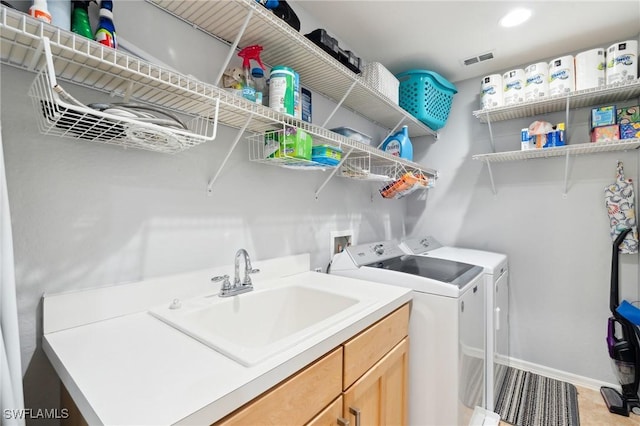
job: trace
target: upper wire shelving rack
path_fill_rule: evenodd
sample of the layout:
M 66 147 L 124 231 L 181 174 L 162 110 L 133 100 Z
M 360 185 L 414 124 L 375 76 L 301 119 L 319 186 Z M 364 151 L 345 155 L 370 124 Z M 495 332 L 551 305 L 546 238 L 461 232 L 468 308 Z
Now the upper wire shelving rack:
M 214 118 L 217 104 L 219 104 L 218 122 L 229 127 L 257 133 L 289 126 L 297 126 L 312 134 L 316 143 L 328 143 L 339 146 L 350 155 L 368 155 L 377 162 L 419 172 L 434 179 L 437 178 L 437 171 L 391 155 L 332 132 L 326 129 L 277 112 L 270 108 L 250 102 L 214 85 L 150 63 L 120 51 L 112 49 L 80 36 L 34 19 L 22 13 L 0 5 L 0 62 L 36 73 L 42 68 L 42 40 L 49 39 L 53 72 L 59 81 L 69 82 L 131 101 L 154 105 L 170 111 L 194 117 Z M 385 99 L 368 94 L 367 98 L 386 104 Z M 197 2 L 206 5 L 231 4 L 225 2 Z M 396 124 L 400 125 L 407 118 L 403 111 L 402 116 Z M 417 134 L 429 133 L 430 129 L 422 133 L 419 125 Z M 207 187 L 210 191 L 214 178 Z

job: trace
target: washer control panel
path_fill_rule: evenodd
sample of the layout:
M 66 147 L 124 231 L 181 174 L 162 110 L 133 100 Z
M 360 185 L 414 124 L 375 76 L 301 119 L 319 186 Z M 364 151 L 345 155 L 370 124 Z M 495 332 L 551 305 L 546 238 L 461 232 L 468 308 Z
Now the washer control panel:
M 405 254 L 401 249 L 396 240 L 392 240 L 347 247 L 346 250 L 356 265 L 361 266 L 388 259 L 401 256 Z
M 429 251 L 442 247 L 440 243 L 431 236 L 420 237 L 407 239 L 402 242 L 409 250 L 413 254 L 422 254 Z

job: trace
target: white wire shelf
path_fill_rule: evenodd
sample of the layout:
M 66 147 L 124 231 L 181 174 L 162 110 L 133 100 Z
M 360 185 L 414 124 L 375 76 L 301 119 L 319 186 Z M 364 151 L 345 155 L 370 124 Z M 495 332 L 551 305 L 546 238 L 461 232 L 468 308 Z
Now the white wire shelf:
M 630 82 L 620 83 L 601 87 L 582 90 L 573 92 L 567 95 L 560 95 L 533 101 L 529 101 L 513 105 L 473 111 L 473 114 L 478 120 L 484 123 L 501 121 L 538 115 L 570 109 L 582 108 L 596 105 L 627 100 L 634 98 L 640 97 L 640 80 L 636 80 Z
M 215 117 L 218 103 L 218 123 L 234 128 L 260 134 L 267 130 L 280 129 L 284 126 L 295 126 L 303 129 L 312 135 L 315 141 L 341 147 L 345 154 L 370 157 L 372 165 L 383 167 L 403 167 L 409 171 L 418 171 L 433 180 L 437 178 L 437 171 L 406 160 L 394 157 L 378 149 L 260 105 L 248 101 L 216 86 L 149 63 L 125 53 L 107 47 L 83 37 L 34 19 L 23 13 L 0 6 L 0 62 L 20 69 L 37 72 L 45 68 L 46 58 L 43 54 L 42 39 L 49 38 L 51 66 L 48 77 L 55 76 L 58 82 L 68 82 L 122 98 L 126 101 L 152 105 L 193 118 L 189 128 L 200 131 L 204 121 Z M 36 107 L 39 116 L 44 116 L 43 131 L 53 134 L 83 138 L 80 134 L 85 127 L 92 129 L 84 137 L 102 132 L 103 141 L 127 146 L 119 136 L 120 126 L 131 124 L 123 117 L 104 115 L 94 110 L 73 112 L 57 100 L 58 107 L 51 109 L 41 103 Z M 89 123 L 75 129 L 75 135 L 66 128 L 80 116 L 86 114 Z M 170 149 L 176 144 L 165 138 L 164 148 L 162 143 L 157 144 L 157 150 Z M 139 148 L 149 149 L 149 146 L 134 139 L 132 143 Z M 209 5 L 214 9 L 222 2 L 196 2 Z M 48 92 L 43 100 L 48 96 L 56 96 Z
M 122 108 L 103 111 L 83 104 L 65 90 L 56 80 L 48 38 L 43 38 L 41 52 L 45 61 L 29 89 L 28 94 L 32 100 L 40 133 L 118 145 L 129 148 L 136 148 L 165 153 L 176 153 L 196 145 L 215 139 L 217 131 L 217 107 L 212 121 L 207 117 L 194 117 L 187 126 L 176 116 L 172 114 L 168 115 L 159 109 L 135 105 L 139 111 L 150 110 L 156 114 L 134 114 Z
M 545 148 L 520 151 L 513 151 L 474 155 L 472 159 L 487 162 L 502 162 L 523 160 L 541 158 L 546 158 L 570 155 L 582 155 L 602 152 L 632 150 L 640 148 L 640 139 L 626 139 L 617 141 L 575 144 L 559 147 Z
M 319 129 L 300 121 L 298 128 L 303 130 L 312 135 L 314 145 L 330 145 L 342 150 L 342 162 L 335 166 L 285 155 L 272 156 L 268 148 L 264 133 L 255 133 L 247 137 L 250 144 L 249 155 L 251 161 L 282 167 L 304 170 L 327 170 L 338 169 L 338 176 L 361 180 L 388 182 L 399 178 L 405 173 L 409 172 L 424 176 L 431 182 L 431 188 L 438 177 L 437 171 L 391 155 L 381 150 L 323 129 Z M 284 132 L 281 128 L 275 132 Z
M 261 56 L 263 62 L 274 65 L 284 64 L 296 70 L 304 86 L 321 93 L 334 100 L 339 101 L 348 93 L 343 105 L 383 127 L 391 129 L 404 125 L 408 126 L 410 136 L 414 137 L 437 134 L 362 79 L 290 26 L 254 0 L 205 1 L 147 0 L 160 8 L 216 37 L 231 42 L 241 31 L 244 20 L 248 13 L 252 13 L 252 17 L 239 42 L 239 47 L 259 44 L 264 47 Z

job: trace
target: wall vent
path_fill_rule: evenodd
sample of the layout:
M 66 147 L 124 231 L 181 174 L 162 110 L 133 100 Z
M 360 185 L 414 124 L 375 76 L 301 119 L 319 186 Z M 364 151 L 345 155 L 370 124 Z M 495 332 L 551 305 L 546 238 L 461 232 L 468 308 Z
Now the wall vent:
M 467 66 L 478 63 L 484 61 L 489 60 L 494 58 L 494 56 L 493 52 L 486 52 L 488 53 L 480 54 L 480 55 L 468 58 L 461 61 L 465 66 Z

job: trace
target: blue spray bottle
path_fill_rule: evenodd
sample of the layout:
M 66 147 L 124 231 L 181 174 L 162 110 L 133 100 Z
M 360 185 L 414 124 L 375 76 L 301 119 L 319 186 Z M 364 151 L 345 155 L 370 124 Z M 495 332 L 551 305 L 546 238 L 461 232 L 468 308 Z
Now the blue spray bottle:
M 99 0 L 100 11 L 99 14 L 100 17 L 98 25 L 94 38 L 97 41 L 102 44 L 113 48 L 117 48 L 116 33 L 113 21 L 113 0 Z
M 386 139 L 382 146 L 382 150 L 392 155 L 412 161 L 413 161 L 413 151 L 411 142 L 408 136 L 408 127 L 404 125 L 401 130 L 390 136 Z

